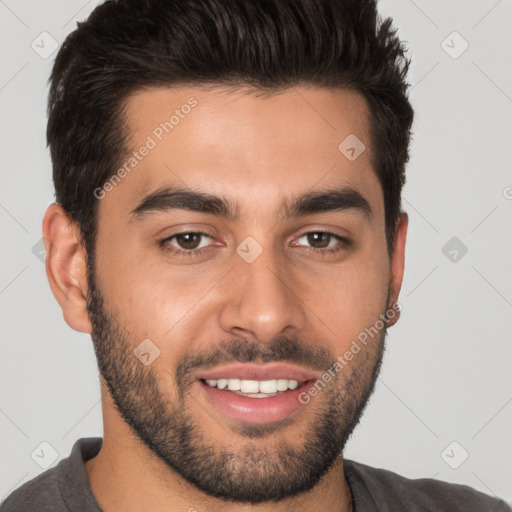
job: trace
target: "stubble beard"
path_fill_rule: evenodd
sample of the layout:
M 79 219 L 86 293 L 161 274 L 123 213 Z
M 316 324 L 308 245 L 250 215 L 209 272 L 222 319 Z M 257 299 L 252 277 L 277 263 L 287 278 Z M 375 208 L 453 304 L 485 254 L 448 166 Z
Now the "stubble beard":
M 158 383 L 162 381 L 154 366 L 144 366 L 132 353 L 139 342 L 123 333 L 122 325 L 104 309 L 104 298 L 97 287 L 93 266 L 88 273 L 89 293 L 87 307 L 93 328 L 91 335 L 101 377 L 123 419 L 150 450 L 180 476 L 208 495 L 228 501 L 255 504 L 270 501 L 278 501 L 298 495 L 312 489 L 329 470 L 341 454 L 348 439 L 360 419 L 374 388 L 381 366 L 385 346 L 386 326 L 379 332 L 378 337 L 362 349 L 312 401 L 300 412 L 300 418 L 309 414 L 310 420 L 299 419 L 305 426 L 297 435 L 301 440 L 300 447 L 287 441 L 291 436 L 285 431 L 293 427 L 294 421 L 281 424 L 242 424 L 224 436 L 236 437 L 236 443 L 222 446 L 209 437 L 209 432 L 201 428 L 201 423 L 189 408 L 197 405 L 190 393 L 190 386 L 182 381 L 177 398 L 160 390 Z M 265 360 L 272 360 L 272 352 L 282 360 L 288 349 L 293 353 L 302 350 L 296 339 L 280 338 L 265 347 Z M 240 352 L 252 361 L 262 346 L 243 340 L 236 340 L 223 346 L 240 360 Z M 183 366 L 177 365 L 176 376 L 183 375 Z M 222 428 L 227 431 L 229 427 L 213 424 L 212 430 Z M 213 417 L 205 414 L 202 421 L 206 418 L 213 423 Z M 330 355 L 330 362 L 334 361 L 336 356 Z

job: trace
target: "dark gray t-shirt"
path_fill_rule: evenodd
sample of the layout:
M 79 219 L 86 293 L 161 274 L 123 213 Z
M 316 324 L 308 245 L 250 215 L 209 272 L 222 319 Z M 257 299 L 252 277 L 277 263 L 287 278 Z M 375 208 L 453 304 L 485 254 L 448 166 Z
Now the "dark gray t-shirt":
M 375 468 L 349 460 L 344 460 L 344 471 L 352 492 L 354 503 L 354 512 L 426 512 L 430 511 L 443 512 L 510 512 L 512 509 L 502 501 L 479 492 L 467 486 L 452 484 L 431 479 L 423 479 L 411 480 L 389 471 Z M 47 470 L 12 492 L 0 506 L 0 512 L 67 512 L 71 511 L 102 512 L 89 485 L 84 462 L 98 454 L 102 444 L 102 437 L 80 438 L 74 445 L 70 456 L 62 460 L 53 468 Z

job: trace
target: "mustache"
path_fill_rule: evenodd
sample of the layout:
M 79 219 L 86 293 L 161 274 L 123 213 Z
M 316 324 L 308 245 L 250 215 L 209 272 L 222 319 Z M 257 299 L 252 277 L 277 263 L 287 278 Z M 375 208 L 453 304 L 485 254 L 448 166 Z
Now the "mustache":
M 180 388 L 187 386 L 191 372 L 199 368 L 206 369 L 225 363 L 242 362 L 267 363 L 273 361 L 296 363 L 315 370 L 324 371 L 330 366 L 335 358 L 333 354 L 325 348 L 301 341 L 296 337 L 281 336 L 274 337 L 270 342 L 264 344 L 259 342 L 240 338 L 221 341 L 216 348 L 195 351 L 182 357 L 176 368 L 176 381 Z

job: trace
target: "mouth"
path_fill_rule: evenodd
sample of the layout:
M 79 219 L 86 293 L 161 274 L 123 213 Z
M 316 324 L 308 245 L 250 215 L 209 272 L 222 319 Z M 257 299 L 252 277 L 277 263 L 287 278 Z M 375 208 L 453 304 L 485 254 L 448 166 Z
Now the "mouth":
M 199 376 L 196 382 L 200 391 L 206 399 L 208 406 L 214 408 L 219 413 L 237 421 L 260 424 L 279 421 L 299 412 L 304 407 L 298 396 L 316 379 L 313 373 L 285 365 L 271 365 L 259 366 L 246 364 L 228 367 L 220 368 Z

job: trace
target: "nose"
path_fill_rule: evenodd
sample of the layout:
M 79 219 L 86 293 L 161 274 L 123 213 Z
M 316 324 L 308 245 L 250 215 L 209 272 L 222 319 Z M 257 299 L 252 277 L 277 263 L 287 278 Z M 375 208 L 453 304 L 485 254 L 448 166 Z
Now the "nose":
M 296 335 L 305 328 L 306 324 L 305 306 L 301 300 L 297 281 L 294 277 L 293 269 L 284 256 L 277 258 L 275 251 L 270 248 L 264 248 L 261 254 L 252 262 L 247 262 L 237 254 L 234 255 L 235 266 L 226 285 L 227 289 L 220 313 L 220 324 L 222 329 L 229 334 L 262 343 L 268 343 L 274 337 L 278 335 Z

